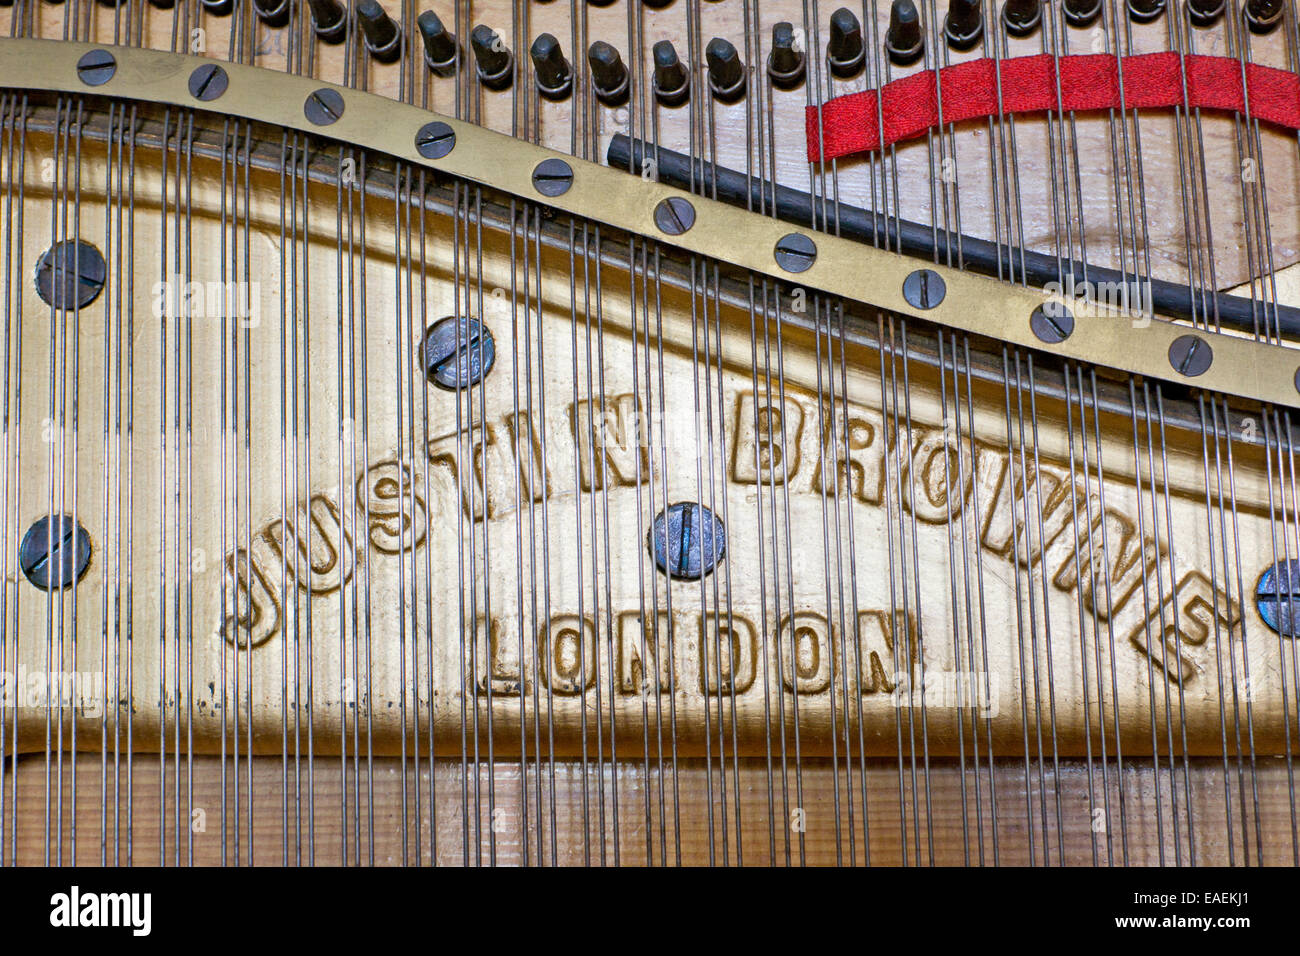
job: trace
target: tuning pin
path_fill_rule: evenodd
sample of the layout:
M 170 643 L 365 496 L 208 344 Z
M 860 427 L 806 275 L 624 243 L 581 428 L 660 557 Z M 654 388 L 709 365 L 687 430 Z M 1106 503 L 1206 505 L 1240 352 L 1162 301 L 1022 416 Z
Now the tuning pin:
M 1226 6 L 1226 0 L 1187 0 L 1187 9 L 1188 17 L 1194 25 L 1204 27 L 1212 25 L 1222 17 Z
M 890 22 L 885 41 L 885 48 L 891 60 L 896 64 L 902 66 L 910 64 L 920 58 L 924 51 L 924 40 L 922 35 L 919 11 L 912 0 L 894 0 L 891 9 Z
M 397 59 L 401 51 L 401 32 L 399 27 L 376 0 L 359 0 L 356 6 L 356 15 L 370 55 L 381 62 L 391 62 Z
M 768 57 L 767 71 L 773 85 L 780 89 L 788 90 L 798 86 L 803 80 L 805 73 L 805 56 L 802 50 L 797 48 L 793 25 L 783 21 L 774 25 L 772 33 L 772 49 Z
M 459 51 L 459 47 L 453 34 L 447 31 L 439 17 L 431 10 L 426 10 L 419 15 L 416 22 L 424 47 L 426 63 L 435 74 L 446 77 L 454 74 Z
M 175 5 L 175 0 L 149 0 L 150 4 L 156 8 L 167 10 L 173 9 Z M 61 2 L 61 0 L 56 0 L 56 2 Z
M 716 37 L 707 44 L 706 53 L 710 87 L 715 97 L 724 102 L 732 102 L 744 95 L 746 83 L 745 66 L 733 44 L 725 39 Z
M 1102 14 L 1102 0 L 1064 0 L 1063 9 L 1066 20 L 1071 25 L 1077 27 L 1085 27 L 1091 24 Z M 1189 0 L 1190 4 L 1199 0 Z M 1225 0 L 1216 0 L 1221 4 Z
M 981 38 L 983 31 L 983 20 L 980 0 L 951 0 L 945 19 L 944 30 L 949 46 L 958 50 L 968 50 L 975 46 Z
M 1165 0 L 1127 0 L 1127 6 L 1130 18 L 1136 22 L 1148 22 L 1158 18 L 1165 8 Z
M 1041 5 L 1040 0 L 1006 0 L 1002 13 L 1003 21 L 1008 34 L 1018 37 L 1028 36 L 1038 29 L 1041 21 Z
M 655 43 L 653 50 L 654 65 L 653 82 L 655 96 L 660 103 L 666 106 L 677 106 L 686 100 L 689 94 L 689 74 L 681 62 L 671 41 L 663 40 Z
M 856 75 L 862 68 L 865 61 L 865 53 L 861 25 L 857 17 L 846 8 L 839 8 L 832 15 L 830 21 L 830 32 L 827 50 L 829 66 L 833 75 L 841 79 L 849 79 Z
M 202 6 L 210 14 L 218 16 L 226 16 L 232 13 L 234 8 L 234 0 L 200 0 Z
M 319 40 L 328 43 L 338 43 L 345 37 L 347 30 L 346 10 L 338 0 L 308 0 L 314 30 Z
M 598 99 L 608 105 L 619 105 L 627 100 L 629 87 L 629 74 L 618 50 L 604 41 L 596 41 L 588 49 L 588 60 L 594 92 Z
M 477 62 L 477 73 L 482 84 L 489 89 L 500 90 L 509 86 L 513 79 L 514 56 L 494 30 L 480 23 L 472 29 L 470 43 Z
M 565 98 L 570 94 L 572 86 L 572 72 L 570 64 L 564 56 L 558 40 L 551 33 L 543 33 L 536 38 L 530 49 L 530 55 L 535 71 L 535 84 L 539 92 L 547 98 L 557 100 Z
M 1284 0 L 1246 0 L 1244 7 L 1244 17 L 1251 31 L 1258 34 L 1264 34 L 1270 32 L 1281 23 L 1284 7 Z
M 288 22 L 291 9 L 291 0 L 253 0 L 253 7 L 259 19 L 270 27 L 282 27 Z

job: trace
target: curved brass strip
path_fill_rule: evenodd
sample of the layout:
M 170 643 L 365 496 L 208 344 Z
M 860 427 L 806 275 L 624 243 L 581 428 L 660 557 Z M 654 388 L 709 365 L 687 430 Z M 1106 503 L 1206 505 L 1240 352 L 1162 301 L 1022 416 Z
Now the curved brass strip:
M 485 185 L 786 282 L 1074 360 L 1283 406 L 1300 407 L 1297 379 L 1300 357 L 1290 349 L 1221 334 L 1195 332 L 1214 355 L 1208 370 L 1186 378 L 1170 365 L 1170 346 L 1191 329 L 1164 320 L 1137 327 L 1126 317 L 1088 312 L 1076 315 L 1073 332 L 1060 344 L 1046 345 L 1031 330 L 1030 316 L 1053 296 L 939 265 L 927 267 L 942 278 L 946 291 L 942 301 L 931 309 L 916 309 L 904 296 L 904 280 L 919 267 L 915 260 L 812 230 L 795 231 L 815 244 L 815 260 L 802 271 L 785 270 L 774 255 L 777 243 L 792 233 L 788 225 L 601 165 L 584 161 L 382 96 L 262 68 L 152 50 L 33 39 L 0 39 L 0 88 L 96 94 L 205 110 L 329 137 Z M 443 157 L 429 159 L 416 150 L 417 132 L 435 118 L 455 132 L 455 146 Z M 544 160 L 562 160 L 574 172 L 571 186 L 556 196 L 535 186 L 533 173 Z M 201 99 L 190 91 L 194 70 L 215 64 L 227 71 L 228 87 L 216 97 Z M 680 223 L 664 220 L 672 232 L 659 228 L 655 213 L 660 202 L 673 197 L 686 198 L 695 212 L 694 223 L 678 235 Z M 78 61 L 90 51 L 110 51 L 116 62 L 110 76 L 104 68 L 79 73 Z M 211 86 L 198 88 L 206 98 Z

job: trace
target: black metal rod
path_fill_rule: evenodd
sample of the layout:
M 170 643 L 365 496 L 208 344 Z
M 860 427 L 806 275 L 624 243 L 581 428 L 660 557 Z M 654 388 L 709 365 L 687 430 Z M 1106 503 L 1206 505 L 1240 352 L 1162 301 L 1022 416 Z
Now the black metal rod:
M 816 200 L 808 193 L 711 164 L 617 133 L 612 139 L 606 156 L 610 166 L 640 173 L 647 158 L 654 160 L 658 180 L 680 188 L 696 188 L 704 195 L 732 205 L 765 210 L 784 222 L 824 229 L 855 240 L 879 243 L 926 261 L 957 262 L 960 241 L 960 261 L 965 269 L 990 276 L 1023 276 L 1030 285 L 1039 287 L 1064 281 L 1062 292 L 1067 298 L 1087 281 L 1094 290 L 1104 284 L 1127 295 L 1119 301 L 1140 307 L 1147 289 L 1152 312 L 1189 321 L 1196 318 L 1213 322 L 1216 314 L 1221 326 L 1254 334 L 1256 329 L 1275 325 L 1284 337 L 1300 339 L 1300 309 L 1218 292 L 1204 293 L 1182 284 L 1156 279 L 1140 280 L 1135 275 L 1003 245 L 972 236 L 951 237 L 944 230 L 851 206 Z M 1276 309 L 1276 322 L 1266 321 L 1266 311 Z

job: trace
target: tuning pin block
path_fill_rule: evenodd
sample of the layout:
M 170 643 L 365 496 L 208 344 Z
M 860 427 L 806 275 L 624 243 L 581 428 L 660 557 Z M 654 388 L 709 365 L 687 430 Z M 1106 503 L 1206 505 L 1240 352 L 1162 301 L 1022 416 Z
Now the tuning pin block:
M 1002 13 L 1002 17 L 1007 33 L 1012 36 L 1019 37 L 1028 36 L 1037 30 L 1041 22 L 1041 0 L 1006 0 Z
M 435 74 L 445 77 L 455 73 L 459 51 L 459 47 L 453 34 L 447 31 L 441 20 L 432 10 L 426 10 L 417 17 L 416 24 L 423 44 L 426 64 Z
M 973 48 L 979 41 L 983 34 L 983 19 L 980 0 L 951 0 L 944 24 L 944 33 L 950 48 L 963 51 Z
M 681 62 L 671 41 L 663 40 L 655 43 L 653 50 L 654 67 L 653 86 L 657 101 L 664 106 L 677 106 L 686 101 L 689 95 L 689 74 Z
M 791 23 L 782 21 L 774 25 L 772 35 L 772 49 L 768 57 L 767 71 L 772 84 L 780 89 L 787 90 L 795 88 L 803 81 L 806 72 L 805 53 L 796 45 L 794 29 Z
M 715 37 L 707 44 L 706 53 L 710 87 L 715 97 L 723 102 L 734 102 L 743 96 L 746 88 L 746 68 L 734 45 L 726 39 Z
M 537 37 L 530 49 L 530 57 L 534 66 L 536 88 L 542 96 L 554 100 L 560 100 L 568 97 L 572 89 L 572 70 L 570 64 L 564 56 L 557 38 L 549 33 L 543 33 Z
M 614 106 L 620 105 L 628 100 L 629 82 L 629 74 L 618 50 L 604 41 L 596 41 L 588 49 L 588 59 L 593 89 L 597 98 L 607 105 Z
M 376 0 L 359 0 L 356 6 L 356 15 L 367 49 L 372 57 L 381 62 L 394 62 L 401 54 L 401 31 L 397 24 Z
M 846 8 L 839 8 L 831 15 L 827 53 L 830 71 L 836 78 L 849 79 L 860 73 L 865 61 L 865 50 L 861 25 L 857 17 Z
M 477 63 L 477 73 L 483 86 L 493 90 L 503 90 L 512 84 L 514 61 L 513 55 L 495 31 L 485 25 L 481 24 L 474 27 L 471 33 L 470 44 Z

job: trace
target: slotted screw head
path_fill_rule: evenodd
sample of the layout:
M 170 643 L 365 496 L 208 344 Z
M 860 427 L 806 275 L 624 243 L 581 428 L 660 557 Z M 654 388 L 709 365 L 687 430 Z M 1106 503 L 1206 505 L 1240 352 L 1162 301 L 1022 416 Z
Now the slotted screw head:
M 454 131 L 447 123 L 440 121 L 433 121 L 423 125 L 416 135 L 415 142 L 417 152 L 422 156 L 429 159 L 441 159 L 450 154 L 456 143 L 456 136 Z
M 35 284 L 38 296 L 47 304 L 61 310 L 87 307 L 97 298 L 106 281 L 106 265 L 103 256 L 95 246 L 83 241 L 64 240 L 54 245 L 43 254 L 36 267 Z
M 202 64 L 191 73 L 188 84 L 190 94 L 201 101 L 211 101 L 220 97 L 227 90 L 229 81 L 227 73 L 219 64 Z
M 654 217 L 657 227 L 667 235 L 679 236 L 685 233 L 693 226 L 695 219 L 695 211 L 691 203 L 683 197 L 674 196 L 660 201 L 655 208 Z
M 1049 344 L 1058 344 L 1066 340 L 1073 333 L 1075 322 L 1072 312 L 1062 304 L 1056 302 L 1038 306 L 1031 315 L 1030 322 L 1031 330 L 1040 341 Z
M 1271 629 L 1285 637 L 1294 638 L 1300 631 L 1300 561 L 1291 560 L 1281 561 L 1266 569 L 1260 578 L 1256 590 L 1257 608 L 1263 620 Z
M 1186 334 L 1179 337 L 1172 342 L 1168 351 L 1168 358 L 1174 370 L 1187 377 L 1196 377 L 1207 371 L 1212 363 L 1213 355 L 1210 344 L 1196 335 Z
M 574 174 L 569 164 L 557 158 L 550 158 L 541 162 L 534 170 L 532 180 L 535 188 L 544 196 L 554 197 L 564 194 L 572 186 Z
M 97 49 L 86 52 L 79 58 L 77 65 L 77 73 L 82 82 L 91 86 L 98 86 L 106 83 L 115 75 L 116 61 L 112 53 L 107 50 Z
M 777 263 L 788 272 L 798 273 L 808 270 L 815 262 L 817 253 L 815 244 L 811 238 L 799 233 L 790 233 L 778 240 L 775 246 L 774 253 Z
M 657 516 L 649 537 L 650 550 L 659 569 L 673 578 L 685 580 L 697 580 L 714 570 L 725 552 L 726 536 L 722 521 L 707 508 L 695 502 L 678 502 L 671 505 Z
M 479 382 L 491 369 L 495 360 L 494 338 L 476 319 L 448 317 L 433 324 L 426 334 L 423 345 L 426 377 L 433 383 L 451 390 L 467 388 Z
M 937 307 L 944 300 L 946 293 L 946 284 L 938 273 L 929 269 L 919 269 L 906 276 L 903 286 L 904 299 L 914 308 L 927 310 Z
M 33 585 L 43 590 L 60 589 L 72 586 L 83 577 L 88 567 L 92 551 L 89 534 L 68 515 L 58 515 L 51 520 L 49 516 L 43 516 L 35 521 L 24 536 L 19 548 L 19 564 L 24 574 Z
M 312 123 L 319 126 L 331 125 L 343 116 L 344 110 L 344 100 L 338 91 L 326 87 L 309 94 L 304 104 L 304 112 L 307 119 Z

